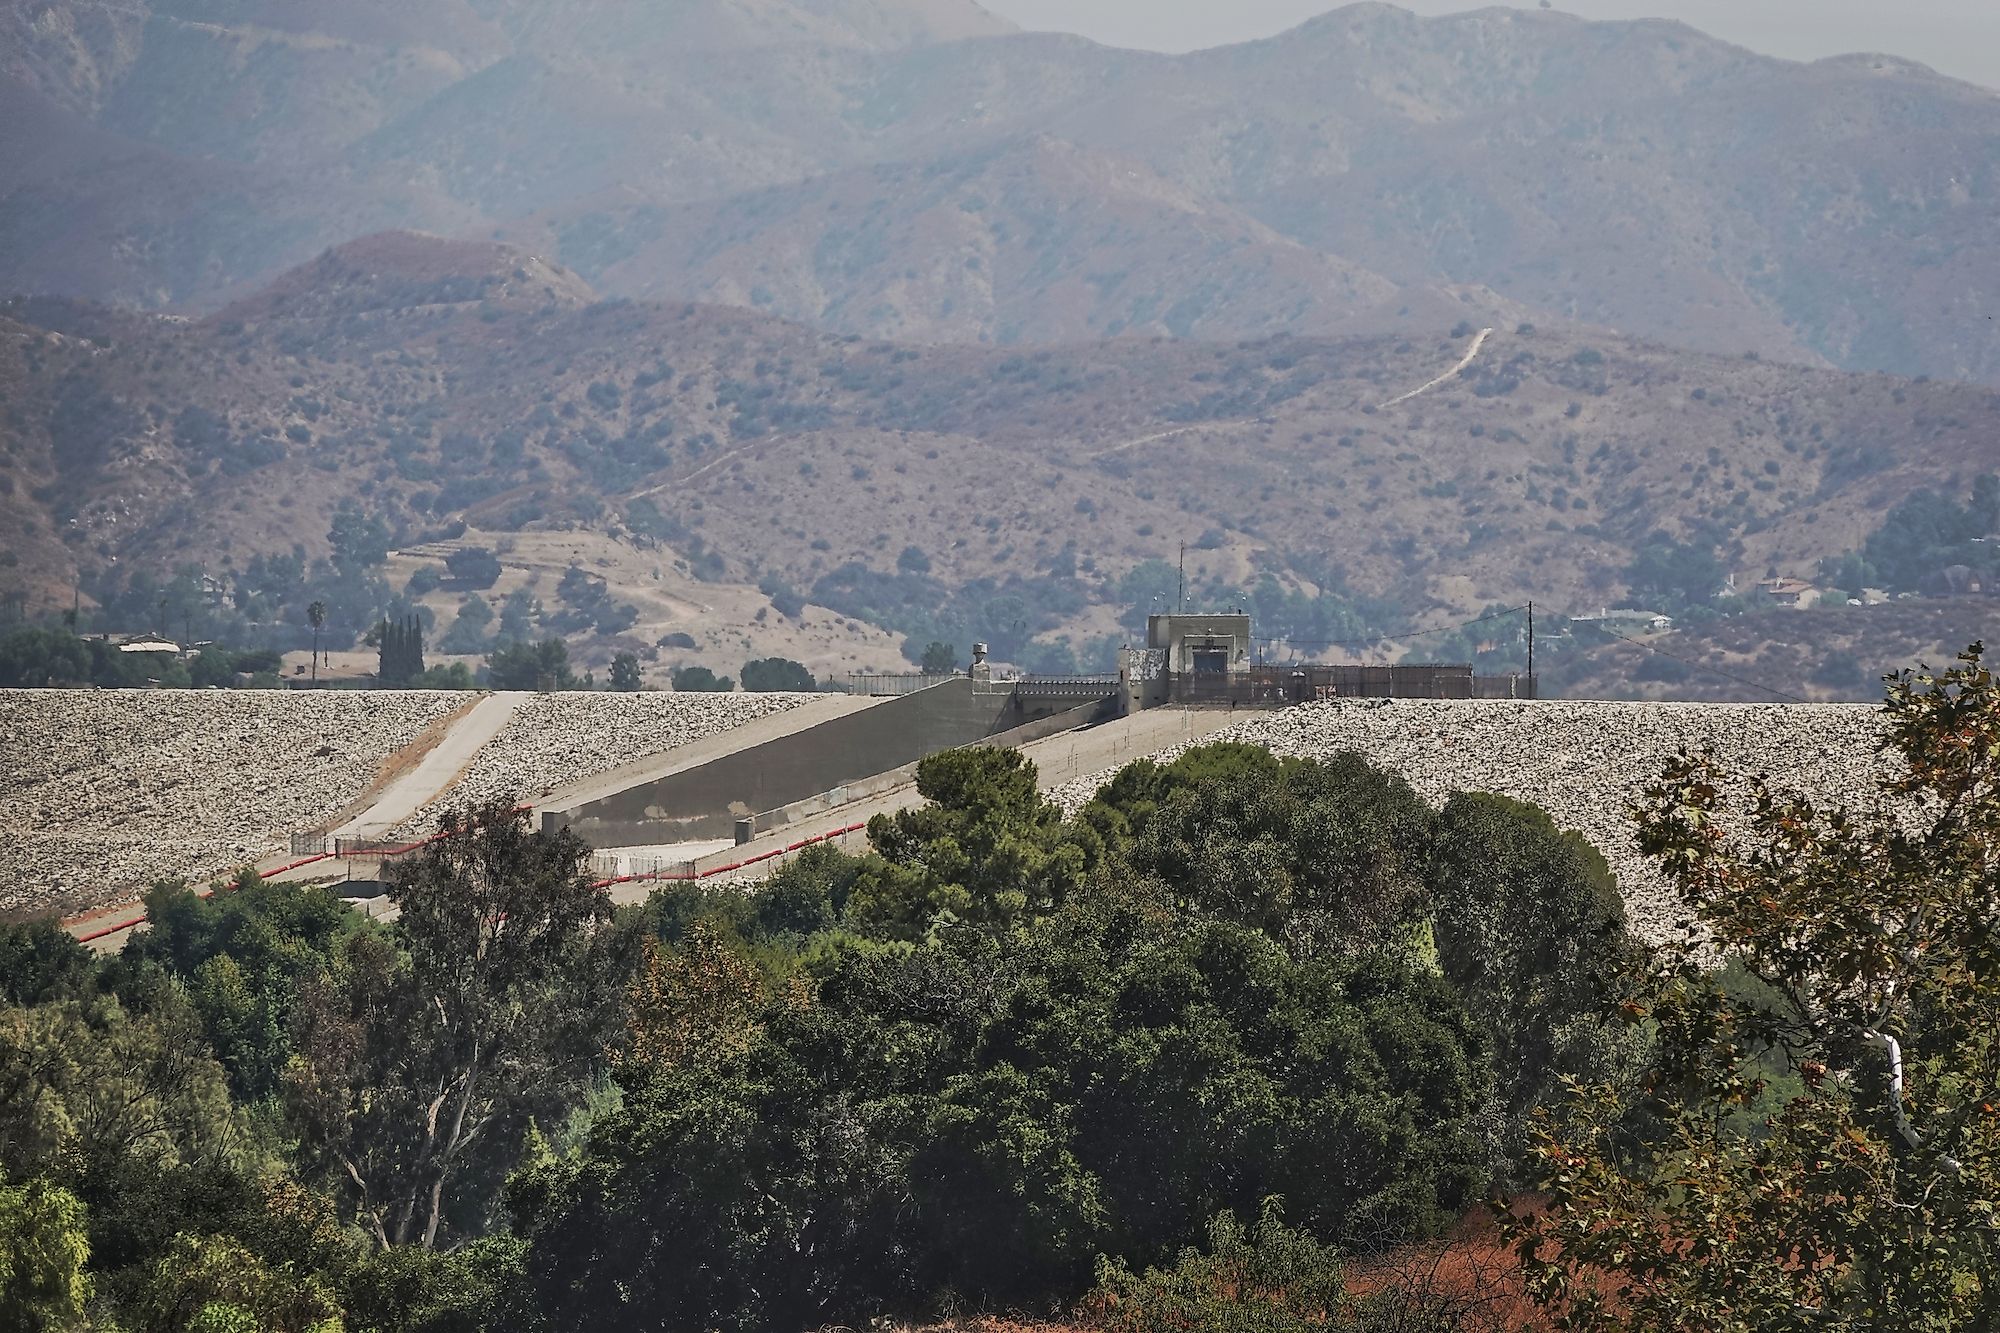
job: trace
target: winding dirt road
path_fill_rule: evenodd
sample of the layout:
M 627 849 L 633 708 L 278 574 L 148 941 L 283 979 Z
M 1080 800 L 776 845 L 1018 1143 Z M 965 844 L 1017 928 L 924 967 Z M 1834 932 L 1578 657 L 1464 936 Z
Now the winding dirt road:
M 1383 409 L 1395 406 L 1413 399 L 1454 379 L 1474 362 L 1489 337 L 1496 331 L 1489 326 L 1479 331 L 1462 359 L 1452 369 L 1415 389 L 1379 405 Z

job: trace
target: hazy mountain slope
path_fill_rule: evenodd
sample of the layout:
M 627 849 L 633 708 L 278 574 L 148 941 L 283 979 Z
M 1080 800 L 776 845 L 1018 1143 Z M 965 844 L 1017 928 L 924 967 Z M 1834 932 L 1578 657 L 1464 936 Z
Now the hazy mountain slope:
M 1760 57 L 1672 23 L 1588 23 L 1554 13 L 1495 10 L 1424 20 L 1385 5 L 1352 5 L 1271 40 L 1179 57 L 1108 50 L 1078 39 L 1008 32 L 974 6 L 897 0 L 479 0 L 367 3 L 321 12 L 296 0 L 144 0 L 112 12 L 74 0 L 0 0 L 0 86 L 33 95 L 90 127 L 194 161 L 240 168 L 218 203 L 183 206 L 155 163 L 45 172 L 7 195 L 17 249 L 40 257 L 0 268 L 9 284 L 127 303 L 212 305 L 328 243 L 392 225 L 472 236 L 544 235 L 616 295 L 675 290 L 748 301 L 762 287 L 774 308 L 866 334 L 1069 340 L 1101 327 L 1176 327 L 1145 313 L 1154 286 L 1084 297 L 1063 274 L 1107 275 L 1105 229 L 1072 223 L 1102 213 L 1141 267 L 1188 265 L 1190 291 L 1156 293 L 1168 309 L 1213 287 L 1232 307 L 1215 332 L 1325 329 L 1320 273 L 1377 275 L 1405 290 L 1389 312 L 1439 286 L 1489 289 L 1516 306 L 1705 349 L 2000 382 L 2000 326 L 1985 318 L 2000 294 L 2000 96 L 1901 62 L 1857 58 L 1803 65 Z M 1008 145 L 1051 139 L 1145 168 L 1181 192 L 1174 206 L 1135 205 L 1131 181 L 1093 170 L 1014 172 L 1024 277 L 983 300 L 964 262 L 1009 251 L 939 194 L 1005 163 Z M 122 188 L 138 200 L 129 226 L 64 226 Z M 843 255 L 843 233 L 898 253 L 900 269 Z M 804 272 L 822 237 L 848 275 Z M 198 237 L 224 258 L 208 273 L 184 255 Z
M 1572 90 L 1516 103 L 1487 115 L 1401 130 L 1338 177 L 1348 207 L 1329 210 L 1322 181 L 1296 181 L 1254 201 L 1252 210 L 1285 231 L 1403 279 L 1479 280 L 1526 303 L 1697 347 L 1814 355 L 1838 363 L 1980 378 L 2000 375 L 2000 341 L 1983 317 L 2000 285 L 2000 256 L 1986 223 L 2000 200 L 2000 97 L 1905 65 L 1872 61 L 1770 66 L 1761 78 L 1708 74 L 1683 89 L 1633 73 L 1622 100 Z
M 609 289 L 642 297 L 672 297 L 749 306 L 839 332 L 886 334 L 908 341 L 1083 340 L 1129 332 L 1235 338 L 1291 330 L 1326 331 L 1398 297 L 1395 284 L 1287 240 L 1248 218 L 1133 164 L 1045 138 L 922 165 L 870 168 L 681 209 L 638 206 L 556 220 L 539 231 L 553 249 Z
M 1557 314 L 1713 350 L 1748 350 L 1918 373 L 2000 378 L 2000 338 L 1979 314 L 2000 288 L 2000 235 L 1981 223 L 2000 210 L 2000 96 L 1902 62 L 1862 59 L 1803 65 L 1756 56 L 1673 23 L 1587 23 L 1562 15 L 1498 9 L 1428 20 L 1382 5 L 1355 5 L 1272 40 L 1184 57 L 1119 90 L 1114 112 L 1095 103 L 1056 113 L 1052 130 L 1144 160 L 1167 175 L 1230 200 L 1285 233 L 1406 283 L 1475 281 Z
M 216 317 L 194 324 L 43 303 L 10 311 L 6 480 L 35 504 L 26 558 L 0 582 L 54 597 L 75 565 L 143 567 L 194 559 L 222 571 L 298 542 L 318 553 L 335 505 L 356 501 L 412 539 L 460 514 L 480 528 L 647 528 L 721 577 L 813 587 L 851 561 L 888 576 L 908 545 L 925 551 L 940 587 L 1074 566 L 1084 600 L 1062 614 L 1078 638 L 1114 630 L 1118 578 L 1186 538 L 1199 585 L 1248 585 L 1264 570 L 1308 592 L 1331 579 L 1418 616 L 1533 596 L 1555 610 L 1615 604 L 1632 550 L 1653 529 L 1708 532 L 1746 573 L 1809 573 L 1821 557 L 1852 548 L 1908 493 L 2000 467 L 2000 402 L 1990 390 L 1690 354 L 1573 330 L 1497 331 L 1465 375 L 1393 407 L 1384 405 L 1456 365 L 1470 340 L 1445 336 L 1209 342 L 1128 338 L 1045 351 L 907 347 L 842 338 L 724 307 L 588 302 L 582 284 L 510 248 L 388 236 L 345 248 Z
M 404 7 L 371 0 L 328 6 L 289 0 L 139 0 L 113 5 L 64 0 L 0 0 L 0 79 L 29 87 L 107 129 L 187 155 L 286 166 L 339 148 L 505 53 L 505 42 L 466 0 L 430 0 Z
M 1925 665 L 1943 669 L 1971 642 L 1992 639 L 1995 617 L 1990 598 L 1904 599 L 1862 607 L 1766 610 L 1645 639 L 1645 644 L 1616 642 L 1564 653 L 1544 683 L 1564 697 L 1774 702 L 1774 691 L 1816 701 L 1879 702 L 1885 673 Z

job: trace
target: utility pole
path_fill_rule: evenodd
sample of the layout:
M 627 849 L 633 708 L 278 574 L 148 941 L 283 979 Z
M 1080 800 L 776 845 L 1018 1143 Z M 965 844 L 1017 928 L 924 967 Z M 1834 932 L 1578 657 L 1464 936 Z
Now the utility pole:
M 1177 599 L 1177 614 L 1185 614 L 1185 558 L 1186 544 L 1184 540 L 1180 544 L 1179 567 L 1179 589 Z
M 1527 605 L 1528 673 L 1531 687 L 1538 698 L 1538 689 L 1535 680 L 1534 602 L 1530 600 Z

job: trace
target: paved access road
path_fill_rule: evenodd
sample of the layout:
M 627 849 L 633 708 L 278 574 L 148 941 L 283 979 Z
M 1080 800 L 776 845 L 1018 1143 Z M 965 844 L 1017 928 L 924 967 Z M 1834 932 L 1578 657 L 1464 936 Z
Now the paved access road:
M 332 831 L 335 838 L 379 839 L 453 786 L 484 747 L 500 733 L 531 694 L 523 692 L 500 692 L 486 695 L 450 726 L 446 733 L 421 761 L 383 788 L 372 804 Z

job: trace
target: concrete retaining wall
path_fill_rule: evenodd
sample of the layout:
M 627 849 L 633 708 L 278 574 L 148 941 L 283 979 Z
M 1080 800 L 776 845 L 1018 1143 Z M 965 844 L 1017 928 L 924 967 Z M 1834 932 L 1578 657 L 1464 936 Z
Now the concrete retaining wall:
M 815 818 L 846 805 L 913 783 L 922 758 L 890 770 L 754 815 L 752 830 L 759 835 L 779 830 L 791 824 Z M 1034 720 L 1005 732 L 983 738 L 975 743 L 1002 748 L 1015 748 L 1107 719 L 1115 714 L 1114 700 L 1108 699 Z
M 709 762 L 576 805 L 543 809 L 543 828 L 570 827 L 596 847 L 660 844 L 732 836 L 737 818 L 814 802 L 835 789 L 847 788 L 852 799 L 863 783 L 878 791 L 877 779 L 912 766 L 927 755 L 1012 733 L 1016 745 L 1053 733 L 1036 727 L 1064 730 L 1115 710 L 1114 698 L 1078 707 L 1077 699 L 1022 697 L 1010 689 L 959 678 L 717 758 Z

